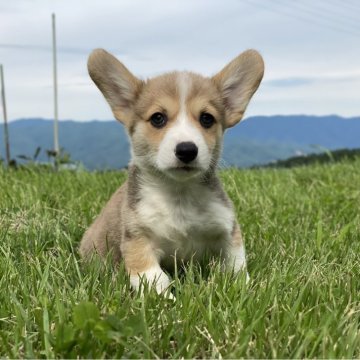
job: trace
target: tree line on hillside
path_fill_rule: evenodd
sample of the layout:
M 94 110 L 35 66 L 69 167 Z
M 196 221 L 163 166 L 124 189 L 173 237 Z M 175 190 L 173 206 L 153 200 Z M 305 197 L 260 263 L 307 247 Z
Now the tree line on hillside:
M 273 161 L 287 159 L 298 154 L 308 154 L 322 151 L 326 149 L 333 150 L 346 148 L 351 149 L 360 148 L 360 118 L 347 119 L 334 116 L 326 116 L 322 117 L 293 115 L 293 116 L 252 117 L 243 121 L 237 126 L 228 130 L 225 134 L 223 152 L 223 165 L 243 168 L 258 165 L 267 164 Z M 119 169 L 126 167 L 131 156 L 129 149 L 129 139 L 123 127 L 117 121 L 97 121 L 81 122 L 63 119 L 59 125 L 59 136 L 60 146 L 66 149 L 70 153 L 73 160 L 81 162 L 88 170 L 96 170 Z M 10 122 L 9 128 L 11 155 L 15 158 L 21 154 L 33 154 L 35 149 L 39 146 L 43 149 L 53 149 L 53 121 L 42 119 L 21 119 Z M 41 151 L 38 157 L 37 162 L 48 162 L 46 151 Z M 0 146 L 4 134 L 4 127 L 0 123 Z M 0 147 L 0 155 L 4 156 L 3 146 Z
M 279 160 L 271 163 L 260 166 L 255 166 L 254 168 L 264 167 L 267 168 L 290 168 L 300 166 L 305 166 L 315 164 L 324 164 L 338 162 L 345 160 L 354 160 L 360 157 L 360 148 L 358 149 L 341 149 L 332 151 L 328 151 L 320 153 L 314 153 L 306 155 L 296 156 L 283 160 Z
M 291 168 L 299 166 L 306 166 L 314 164 L 325 164 L 339 162 L 345 160 L 354 160 L 360 157 L 360 148 L 356 149 L 342 149 L 331 151 L 327 151 L 320 153 L 314 153 L 306 155 L 294 156 L 287 159 L 274 161 L 267 164 L 253 166 L 250 168 Z M 41 150 L 38 146 L 32 156 L 22 155 L 18 155 L 16 159 L 11 159 L 10 166 L 12 168 L 25 168 L 31 166 L 38 166 L 50 168 L 63 168 L 72 170 L 85 169 L 81 162 L 72 160 L 71 155 L 63 149 L 57 154 L 50 150 L 45 151 L 49 161 L 46 163 L 37 161 Z M 4 159 L 0 158 L 0 167 L 5 165 Z

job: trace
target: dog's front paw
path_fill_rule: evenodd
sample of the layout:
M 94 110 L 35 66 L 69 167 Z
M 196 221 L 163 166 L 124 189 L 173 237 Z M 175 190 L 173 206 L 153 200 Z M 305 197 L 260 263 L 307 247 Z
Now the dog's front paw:
M 243 273 L 246 277 L 246 282 L 247 284 L 250 280 L 249 274 L 246 270 L 246 266 L 245 249 L 243 244 L 239 245 L 241 246 L 234 247 L 229 251 L 228 258 L 228 268 L 236 273 L 240 273 L 239 274 Z
M 154 287 L 157 293 L 165 295 L 168 299 L 174 299 L 174 297 L 168 289 L 171 283 L 169 277 L 165 273 L 159 266 L 149 268 L 149 269 L 138 274 L 130 275 L 130 282 L 132 287 L 136 290 L 142 292 L 145 284 L 149 285 Z

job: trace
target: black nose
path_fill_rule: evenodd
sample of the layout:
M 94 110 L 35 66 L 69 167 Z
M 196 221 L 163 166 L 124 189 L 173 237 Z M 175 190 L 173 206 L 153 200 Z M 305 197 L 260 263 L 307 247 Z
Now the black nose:
M 188 163 L 192 161 L 196 158 L 198 153 L 198 149 L 196 145 L 192 142 L 183 142 L 176 145 L 175 154 L 178 159 L 185 163 Z

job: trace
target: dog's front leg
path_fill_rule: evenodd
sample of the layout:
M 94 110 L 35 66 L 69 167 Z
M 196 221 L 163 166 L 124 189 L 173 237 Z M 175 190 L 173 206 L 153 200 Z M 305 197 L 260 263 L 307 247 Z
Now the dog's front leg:
M 228 250 L 227 259 L 228 265 L 232 271 L 238 272 L 242 271 L 246 272 L 246 281 L 248 282 L 250 278 L 246 270 L 246 265 L 245 248 L 239 225 L 236 223 L 233 231 L 232 236 Z
M 158 293 L 164 293 L 170 285 L 170 280 L 160 266 L 158 260 L 149 240 L 145 238 L 131 238 L 125 240 L 121 249 L 126 269 L 130 276 L 130 283 L 134 289 L 139 290 L 142 283 L 146 282 L 150 285 L 154 286 Z M 171 297 L 170 292 L 167 296 Z

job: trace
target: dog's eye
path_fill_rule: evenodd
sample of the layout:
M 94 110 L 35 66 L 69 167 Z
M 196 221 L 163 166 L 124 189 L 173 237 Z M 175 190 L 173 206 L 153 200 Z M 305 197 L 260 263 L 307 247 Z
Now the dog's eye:
M 214 116 L 209 113 L 205 112 L 202 112 L 200 115 L 200 124 L 205 128 L 209 128 L 215 123 L 215 119 Z
M 156 112 L 150 117 L 150 121 L 153 126 L 157 128 L 161 128 L 166 125 L 167 122 L 167 118 L 165 114 L 158 112 Z

